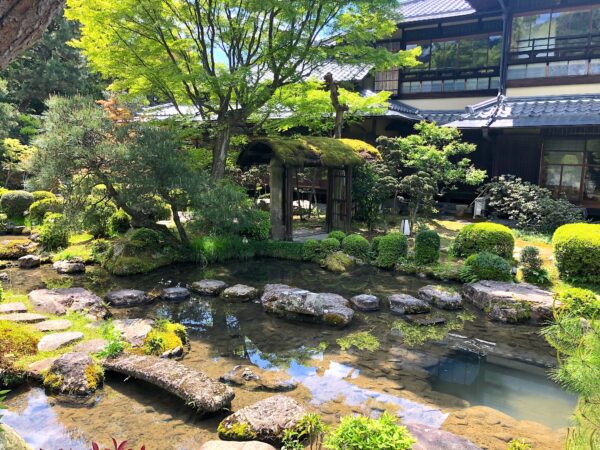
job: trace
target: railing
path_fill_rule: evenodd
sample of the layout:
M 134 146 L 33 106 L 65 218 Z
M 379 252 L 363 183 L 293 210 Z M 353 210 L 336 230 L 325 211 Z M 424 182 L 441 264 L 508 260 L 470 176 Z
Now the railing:
M 455 68 L 423 70 L 413 69 L 401 72 L 401 78 L 402 82 L 419 81 L 450 80 L 455 79 L 478 78 L 483 77 L 496 77 L 500 75 L 500 66 L 489 66 L 491 67 L 467 68 Z
M 509 52 L 509 61 L 512 63 L 526 63 L 540 61 L 587 59 L 596 57 L 600 57 L 600 33 L 558 37 L 529 39 L 516 41 L 517 49 Z M 524 50 L 517 50 L 520 48 Z

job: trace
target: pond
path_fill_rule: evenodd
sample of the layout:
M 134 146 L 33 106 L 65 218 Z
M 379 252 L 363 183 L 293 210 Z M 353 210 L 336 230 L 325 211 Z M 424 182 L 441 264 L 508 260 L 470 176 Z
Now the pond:
M 490 449 L 505 449 L 508 438 L 525 438 L 537 444 L 536 448 L 559 449 L 577 399 L 549 380 L 548 373 L 556 360 L 551 350 L 539 334 L 539 328 L 491 323 L 478 311 L 468 309 L 459 313 L 435 313 L 446 317 L 446 324 L 437 328 L 412 327 L 386 310 L 373 313 L 357 313 L 351 325 L 343 330 L 311 324 L 290 322 L 265 314 L 259 303 L 228 304 L 216 299 L 195 297 L 183 303 L 155 303 L 141 308 L 111 310 L 116 318 L 163 317 L 186 324 L 190 333 L 191 351 L 181 362 L 217 378 L 239 364 L 253 364 L 266 370 L 287 372 L 300 386 L 287 394 L 311 406 L 333 424 L 342 415 L 356 413 L 379 415 L 384 409 L 395 413 L 407 423 L 416 422 L 460 434 Z M 26 386 L 11 393 L 4 419 L 37 449 L 53 450 L 59 448 L 88 449 L 92 440 L 108 444 L 110 438 L 127 439 L 133 448 L 146 444 L 148 449 L 191 449 L 215 437 L 220 416 L 201 419 L 181 401 L 152 386 L 109 373 L 104 389 L 83 405 L 46 395 L 37 385 Z M 343 275 L 328 273 L 313 264 L 261 259 L 202 268 L 191 265 L 172 266 L 147 275 L 122 278 L 111 277 L 98 268 L 72 280 L 74 286 L 84 286 L 100 294 L 118 288 L 154 289 L 169 284 L 186 284 L 206 277 L 261 287 L 268 283 L 283 283 L 320 292 L 334 292 L 348 297 L 366 292 L 384 297 L 392 293 L 413 293 L 432 281 L 362 267 Z M 24 292 L 66 279 L 55 274 L 49 267 L 26 272 L 14 269 L 11 275 L 13 292 Z M 378 348 L 373 350 L 343 349 L 344 339 L 365 331 Z M 273 394 L 235 389 L 234 410 Z

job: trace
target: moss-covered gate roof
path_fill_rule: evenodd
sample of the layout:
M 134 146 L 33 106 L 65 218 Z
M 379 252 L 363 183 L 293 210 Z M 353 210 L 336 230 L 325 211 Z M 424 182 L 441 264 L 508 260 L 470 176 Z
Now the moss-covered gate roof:
M 309 137 L 293 138 L 272 137 L 253 139 L 238 156 L 238 164 L 244 168 L 252 165 L 269 164 L 272 158 L 280 160 L 283 164 L 289 167 L 320 166 L 329 167 L 357 166 L 366 161 L 382 159 L 379 151 L 371 145 L 363 141 L 352 139 L 338 139 L 323 137 Z

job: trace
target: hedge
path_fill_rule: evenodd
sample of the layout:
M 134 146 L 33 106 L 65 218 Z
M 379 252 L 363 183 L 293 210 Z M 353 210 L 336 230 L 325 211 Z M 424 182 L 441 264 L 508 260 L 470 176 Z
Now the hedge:
M 560 273 L 561 277 L 581 282 L 600 283 L 600 225 L 596 224 L 579 223 L 577 224 L 570 224 L 559 227 L 554 234 L 552 242 L 554 247 L 554 255 L 557 267 Z
M 408 244 L 407 237 L 399 233 L 390 233 L 378 240 L 378 252 L 376 262 L 377 266 L 384 269 L 392 269 L 401 258 L 407 256 L 408 248 Z
M 438 261 L 440 250 L 440 236 L 434 230 L 424 230 L 417 233 L 415 240 L 415 260 L 417 264 L 424 265 L 432 264 Z
M 514 237 L 510 229 L 503 225 L 487 222 L 468 225 L 461 229 L 454 243 L 454 253 L 458 256 L 465 257 L 482 252 L 487 252 L 495 254 L 506 259 L 512 259 L 515 244 Z

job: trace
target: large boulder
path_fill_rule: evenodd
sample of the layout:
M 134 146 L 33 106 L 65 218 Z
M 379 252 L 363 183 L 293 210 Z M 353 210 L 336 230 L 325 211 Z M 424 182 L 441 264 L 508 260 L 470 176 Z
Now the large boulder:
M 355 312 L 349 307 L 349 301 L 337 294 L 325 293 L 316 293 L 279 284 L 266 285 L 261 301 L 264 309 L 268 312 L 278 316 L 293 320 L 308 321 L 338 326 L 345 326 L 349 324 Z
M 44 386 L 53 392 L 62 394 L 79 395 L 83 396 L 88 395 L 96 391 L 103 384 L 104 374 L 102 369 L 87 353 L 68 353 L 61 356 L 54 361 L 44 377 Z
M 87 314 L 97 319 L 103 319 L 109 316 L 109 312 L 101 298 L 89 291 L 83 288 L 76 287 L 76 288 L 42 289 L 33 291 L 29 293 L 28 297 L 34 309 L 40 312 L 57 315 L 64 315 L 70 312 L 74 312 Z
M 123 289 L 121 290 L 113 291 L 106 294 L 105 299 L 108 304 L 115 307 L 128 307 L 137 306 L 149 303 L 152 301 L 151 297 L 147 295 L 144 291 L 132 289 Z
M 121 319 L 113 321 L 114 328 L 121 333 L 123 339 L 134 347 L 139 347 L 143 346 L 146 338 L 151 331 L 154 324 L 154 321 L 150 319 Z
M 205 443 L 201 446 L 199 450 L 276 450 L 274 447 L 268 444 L 256 441 L 244 442 L 239 442 L 223 441 L 213 440 Z
M 428 285 L 418 290 L 418 297 L 436 307 L 445 310 L 455 310 L 463 308 L 462 296 L 457 292 L 444 286 Z
M 375 311 L 380 309 L 380 302 L 379 298 L 373 295 L 362 294 L 352 297 L 350 300 L 350 302 L 354 308 L 360 311 L 366 312 Z
M 256 391 L 266 391 L 279 392 L 294 390 L 298 384 L 288 377 L 276 372 L 265 371 L 253 366 L 243 365 L 239 365 L 234 367 L 231 371 L 220 377 L 219 381 L 235 386 L 239 386 L 247 390 Z
M 388 297 L 391 314 L 401 315 L 422 314 L 429 313 L 431 309 L 429 305 L 423 301 L 407 294 L 395 294 Z
M 206 279 L 191 283 L 190 289 L 198 294 L 205 296 L 218 296 L 228 287 L 227 283 L 219 280 Z
M 276 445 L 280 444 L 286 429 L 294 428 L 306 413 L 306 409 L 295 400 L 290 397 L 282 395 L 277 395 L 257 402 L 238 411 L 224 419 L 218 426 L 218 432 L 221 439 L 236 441 L 249 441 L 256 440 Z
M 240 284 L 235 285 L 227 288 L 221 293 L 221 297 L 227 301 L 238 302 L 243 302 L 247 301 L 252 300 L 258 297 L 259 293 L 257 289 L 251 286 Z
M 18 435 L 16 431 L 7 425 L 5 424 L 0 424 L 0 449 L 13 450 L 32 450 L 32 447 L 25 442 L 22 437 Z M 260 447 L 257 447 L 256 450 L 260 450 Z
M 554 302 L 553 294 L 551 292 L 526 283 L 517 284 L 494 281 L 481 281 L 476 283 L 464 284 L 463 291 L 465 300 L 473 304 L 480 309 L 486 312 L 491 320 L 506 323 L 529 323 L 537 325 L 542 325 L 553 319 L 552 313 Z
M 416 441 L 412 448 L 414 450 L 483 450 L 465 438 L 453 434 L 449 432 L 433 428 L 420 424 L 411 423 L 407 425 L 407 429 Z
M 53 264 L 53 268 L 60 274 L 77 274 L 84 273 L 86 270 L 85 264 L 80 261 L 68 261 L 58 261 Z
M 83 333 L 79 332 L 63 332 L 61 333 L 55 333 L 46 335 L 41 338 L 39 342 L 37 347 L 40 352 L 44 352 L 53 351 L 58 349 L 72 344 L 80 340 L 84 337 Z

